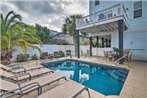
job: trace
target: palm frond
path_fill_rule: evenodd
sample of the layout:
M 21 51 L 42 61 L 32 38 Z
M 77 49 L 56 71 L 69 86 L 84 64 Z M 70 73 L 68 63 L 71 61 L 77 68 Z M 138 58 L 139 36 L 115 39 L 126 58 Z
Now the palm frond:
M 8 19 L 8 16 L 9 18 L 11 14 L 15 15 L 14 11 L 10 11 L 6 16 L 4 20 L 6 21 L 4 21 L 5 25 Z

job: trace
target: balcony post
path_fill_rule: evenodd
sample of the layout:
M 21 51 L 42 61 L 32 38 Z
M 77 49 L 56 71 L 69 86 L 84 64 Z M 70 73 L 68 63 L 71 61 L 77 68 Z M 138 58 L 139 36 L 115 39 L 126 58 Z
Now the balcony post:
M 90 56 L 92 56 L 92 37 L 89 38 L 90 42 Z
M 99 36 L 97 36 L 97 49 L 99 46 Z
M 123 20 L 118 20 L 118 30 L 119 44 L 119 58 L 123 56 L 123 29 L 124 25 L 123 27 L 124 23 L 123 25 Z M 118 62 L 121 64 L 123 64 L 123 59 L 122 59 Z
M 80 58 L 80 43 L 79 36 L 80 38 L 79 34 L 79 30 L 76 30 L 77 40 L 77 44 L 76 42 L 77 46 L 77 51 L 76 49 L 77 53 L 77 58 Z
M 102 36 L 102 48 L 104 48 L 104 38 Z

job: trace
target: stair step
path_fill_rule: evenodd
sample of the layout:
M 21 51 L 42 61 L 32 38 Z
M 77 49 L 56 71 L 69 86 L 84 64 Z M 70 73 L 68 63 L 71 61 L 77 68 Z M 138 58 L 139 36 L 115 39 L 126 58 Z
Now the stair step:
M 128 75 L 128 71 L 126 70 L 118 70 L 119 72 L 123 74 Z
M 125 81 L 127 76 L 122 74 L 122 73 L 119 72 L 115 70 L 112 70 L 108 72 L 111 77 L 120 81 L 123 82 Z

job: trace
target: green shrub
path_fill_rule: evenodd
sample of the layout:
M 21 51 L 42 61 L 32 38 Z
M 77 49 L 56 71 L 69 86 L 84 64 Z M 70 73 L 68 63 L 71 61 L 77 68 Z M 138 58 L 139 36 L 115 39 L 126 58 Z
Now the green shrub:
M 33 55 L 32 55 L 31 59 L 34 60 L 38 60 L 38 58 L 36 54 L 35 54 Z
M 59 53 L 63 58 L 65 56 L 64 52 L 60 50 Z
M 27 60 L 28 58 L 26 54 L 21 54 L 17 55 L 17 58 L 16 58 L 18 62 L 23 62 Z

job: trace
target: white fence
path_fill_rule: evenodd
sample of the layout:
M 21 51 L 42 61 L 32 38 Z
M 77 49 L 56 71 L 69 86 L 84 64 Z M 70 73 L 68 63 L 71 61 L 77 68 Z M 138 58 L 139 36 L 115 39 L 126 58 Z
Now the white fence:
M 66 50 L 71 50 L 73 57 L 75 54 L 75 50 L 74 45 L 42 45 L 44 46 L 40 47 L 43 53 L 44 52 L 49 52 L 47 53 L 52 54 L 56 51 L 58 51 L 62 50 L 65 54 Z M 104 56 L 103 50 L 104 51 L 110 51 L 113 49 L 109 48 L 92 48 L 92 55 L 95 56 Z M 133 51 L 133 59 L 136 60 L 141 60 L 145 61 L 147 60 L 142 54 L 141 52 L 140 55 L 134 50 L 130 50 Z M 18 54 L 22 54 L 23 53 L 20 47 L 16 47 L 15 50 L 16 50 L 13 54 L 13 56 L 12 61 L 16 61 L 16 58 Z M 30 56 L 30 57 L 35 54 L 39 57 L 40 57 L 40 55 L 39 51 L 35 49 L 29 48 L 28 51 L 27 55 L 28 53 Z M 80 48 L 81 51 L 80 52 L 82 51 L 82 53 L 79 53 L 84 55 L 87 54 L 87 50 L 89 50 L 89 45 L 81 45 Z M 138 58 L 139 57 L 141 58 Z
M 65 54 L 66 50 L 71 50 L 73 57 L 75 54 L 75 49 L 74 45 L 44 45 L 41 47 L 39 46 L 43 53 L 44 52 L 49 52 L 47 53 L 52 54 L 56 51 L 60 51 L 60 50 L 64 52 Z M 104 50 L 107 51 L 112 49 L 108 48 L 92 48 L 92 55 L 95 56 L 103 56 L 104 55 L 103 52 Z M 12 61 L 16 61 L 17 56 L 18 54 L 22 54 L 23 53 L 21 48 L 20 47 L 16 47 L 15 50 L 16 50 L 13 54 L 13 56 Z M 40 57 L 40 55 L 39 51 L 35 49 L 29 48 L 28 51 L 27 55 L 28 53 L 30 56 L 30 57 L 35 54 L 39 57 Z M 80 52 L 82 51 L 84 56 L 86 53 L 87 55 L 87 50 L 89 50 L 89 45 L 81 45 L 80 48 L 81 51 Z
M 43 53 L 44 52 L 49 52 L 47 53 L 52 54 L 56 51 L 60 51 L 60 50 L 64 52 L 65 54 L 66 50 L 71 50 L 73 57 L 75 54 L 75 50 L 74 45 L 44 45 L 41 47 L 39 46 Z M 17 56 L 18 54 L 22 54 L 23 53 L 21 48 L 20 47 L 16 47 L 15 50 L 16 50 L 13 54 L 13 56 L 12 61 L 16 61 Z M 35 54 L 39 57 L 40 57 L 40 55 L 39 51 L 35 49 L 29 48 L 28 51 L 27 55 L 28 53 L 30 56 L 30 57 Z M 80 50 L 81 48 L 83 52 L 86 53 L 87 50 L 89 50 L 89 45 L 84 46 L 83 44 L 81 47 L 80 45 Z

